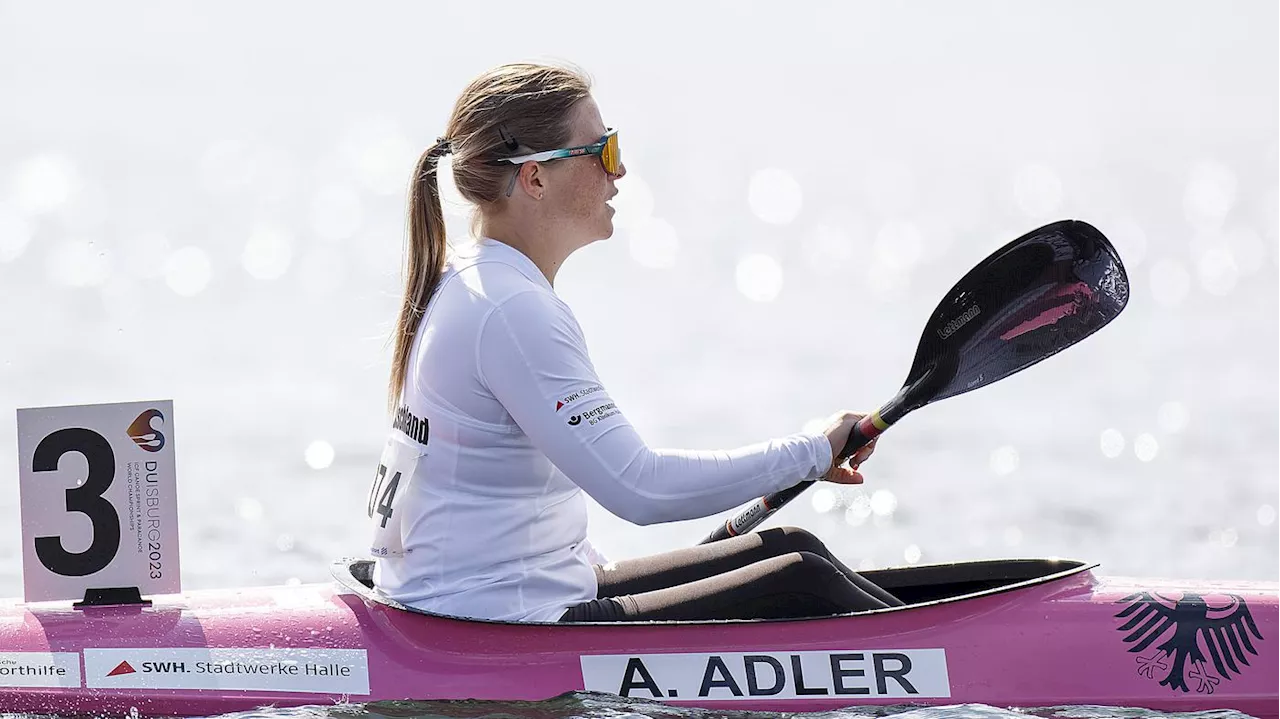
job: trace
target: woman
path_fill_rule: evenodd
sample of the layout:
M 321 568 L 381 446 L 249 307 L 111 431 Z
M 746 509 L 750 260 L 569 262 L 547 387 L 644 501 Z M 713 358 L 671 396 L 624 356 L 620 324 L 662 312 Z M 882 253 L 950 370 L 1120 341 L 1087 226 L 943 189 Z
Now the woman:
M 833 449 L 842 447 L 859 415 L 842 412 L 823 434 L 798 434 L 730 451 L 651 450 L 627 420 L 595 373 L 580 327 L 553 289 L 556 272 L 572 251 L 613 234 L 611 198 L 626 170 L 619 157 L 617 133 L 604 125 L 586 79 L 569 68 L 514 63 L 493 69 L 473 81 L 459 97 L 444 135 L 418 161 L 410 198 L 406 293 L 396 335 L 390 390 L 395 419 L 370 496 L 368 513 L 374 525 L 375 586 L 387 596 L 424 610 L 465 617 L 534 622 L 785 617 L 881 608 L 901 603 L 837 561 L 816 538 L 798 529 L 777 529 L 652 557 L 609 563 L 588 543 L 584 490 L 614 514 L 641 525 L 707 516 L 808 478 L 858 484 L 863 478 L 850 466 L 833 466 Z M 439 162 L 450 153 L 456 186 L 475 207 L 474 244 L 446 259 L 446 240 L 438 190 Z M 873 451 L 869 445 L 851 460 L 857 465 Z

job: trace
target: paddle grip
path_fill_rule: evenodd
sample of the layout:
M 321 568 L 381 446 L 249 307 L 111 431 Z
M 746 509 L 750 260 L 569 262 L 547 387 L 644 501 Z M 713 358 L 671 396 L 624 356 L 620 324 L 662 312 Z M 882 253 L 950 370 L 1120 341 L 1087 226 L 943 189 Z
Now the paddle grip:
M 771 494 L 756 500 L 748 508 L 717 528 L 699 543 L 706 544 L 747 533 L 763 522 L 775 513 L 783 506 L 814 484 L 815 480 L 807 480 L 786 489 Z M 878 412 L 864 417 L 855 424 L 845 445 L 833 460 L 833 466 L 841 464 L 884 430 L 876 424 L 884 425 Z
M 879 418 L 879 412 L 865 416 L 854 425 L 844 446 L 836 456 L 834 464 L 838 465 L 842 463 L 882 433 L 883 429 L 877 426 L 876 422 Z

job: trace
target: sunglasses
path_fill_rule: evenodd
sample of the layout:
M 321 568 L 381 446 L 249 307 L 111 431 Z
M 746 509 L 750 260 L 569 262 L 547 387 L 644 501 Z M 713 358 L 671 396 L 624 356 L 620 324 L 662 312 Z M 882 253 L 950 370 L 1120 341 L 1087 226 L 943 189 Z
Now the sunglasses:
M 621 164 L 621 160 L 617 129 L 609 129 L 603 137 L 595 143 L 575 147 L 549 150 L 531 154 L 494 160 L 495 164 L 508 163 L 518 165 L 532 161 L 540 162 L 582 156 L 598 155 L 604 170 L 611 175 L 617 175 Z M 513 176 L 506 192 L 507 197 L 511 196 L 518 173 L 513 173 Z

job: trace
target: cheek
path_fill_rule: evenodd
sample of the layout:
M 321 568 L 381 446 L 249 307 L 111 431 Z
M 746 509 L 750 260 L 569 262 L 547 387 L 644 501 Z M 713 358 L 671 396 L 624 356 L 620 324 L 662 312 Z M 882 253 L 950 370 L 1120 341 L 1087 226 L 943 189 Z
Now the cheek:
M 608 188 L 605 174 L 601 171 L 580 173 L 575 179 L 571 197 L 572 213 L 579 217 L 593 217 L 600 212 L 608 193 Z

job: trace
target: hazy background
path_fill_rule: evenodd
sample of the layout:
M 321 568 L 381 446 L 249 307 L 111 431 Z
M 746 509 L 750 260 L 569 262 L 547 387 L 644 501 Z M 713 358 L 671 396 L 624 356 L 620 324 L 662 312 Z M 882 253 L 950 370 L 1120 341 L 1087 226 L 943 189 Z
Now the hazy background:
M 949 286 L 992 249 L 1047 221 L 1069 217 L 1090 221 L 1115 241 L 1132 277 L 1132 302 L 1116 323 L 1070 351 L 1009 380 L 917 412 L 884 437 L 861 490 L 812 490 L 773 520 L 810 528 L 855 566 L 1020 556 L 1061 556 L 1100 561 L 1106 574 L 1275 580 L 1278 574 L 1277 5 L 1258 2 L 971 2 L 565 3 L 0 3 L 0 416 L 0 593 L 21 595 L 14 411 L 17 407 L 173 398 L 186 588 L 323 580 L 331 559 L 364 551 L 364 500 L 385 432 L 386 337 L 398 307 L 405 181 L 417 156 L 443 129 L 457 92 L 486 67 L 517 59 L 569 59 L 591 72 L 606 123 L 619 128 L 626 164 L 614 237 L 575 254 L 556 282 L 584 326 L 598 368 L 618 403 L 653 445 L 721 449 L 788 433 L 841 408 L 872 409 L 892 396 L 904 378 L 925 320 Z M 616 558 L 687 545 L 703 536 L 714 520 L 634 528 L 595 508 L 594 541 Z M 466 207 L 450 206 L 453 239 L 465 242 Z

